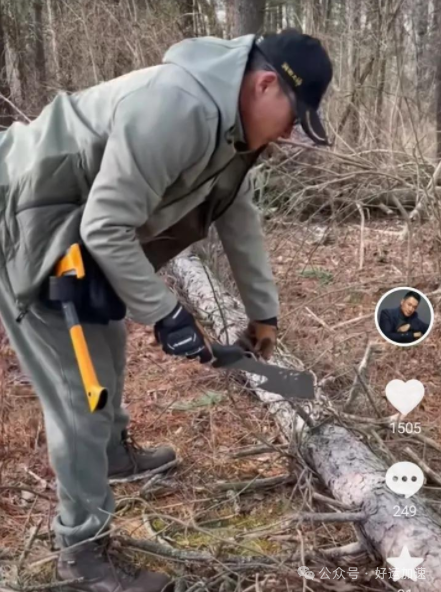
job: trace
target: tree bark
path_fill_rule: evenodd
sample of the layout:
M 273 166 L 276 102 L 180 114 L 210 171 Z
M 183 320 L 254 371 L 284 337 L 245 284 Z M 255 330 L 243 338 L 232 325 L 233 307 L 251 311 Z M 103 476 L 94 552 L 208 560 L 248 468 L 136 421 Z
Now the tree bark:
M 424 504 L 418 494 L 408 500 L 404 500 L 390 491 L 385 484 L 385 474 L 388 468 L 372 451 L 351 432 L 340 426 L 333 424 L 323 424 L 307 438 L 303 448 L 321 479 L 339 501 L 368 514 L 368 519 L 361 524 L 361 534 L 367 543 L 372 546 L 376 554 L 384 559 L 399 556 L 405 544 L 407 545 L 411 556 L 424 558 L 423 566 L 427 578 L 414 582 L 406 579 L 401 587 L 412 592 L 433 592 L 441 590 L 441 536 L 440 517 Z M 407 505 L 416 507 L 415 517 L 395 516 L 395 506 L 402 508 Z
M 436 79 L 436 118 L 437 140 L 437 157 L 441 160 L 441 54 L 438 54 L 437 60 Z
M 428 30 L 428 0 L 416 0 L 414 7 L 415 12 L 414 15 L 415 42 L 416 61 L 417 95 L 417 102 L 420 111 L 421 109 L 421 97 L 424 90 L 427 69 L 425 64 L 426 50 L 426 41 Z
M 11 93 L 9 85 L 6 64 L 6 48 L 5 33 L 3 21 L 3 1 L 0 0 L 0 93 L 3 97 L 10 98 Z M 5 101 L 0 96 L 0 132 L 2 127 L 8 127 L 13 121 L 13 116 L 11 107 L 9 103 Z
M 203 265 L 198 257 L 179 256 L 170 265 L 172 274 L 178 279 L 181 289 L 192 303 L 196 306 L 202 318 L 211 324 L 216 338 L 223 342 L 232 343 L 238 338 L 241 330 L 246 325 L 247 319 L 242 306 L 232 297 L 226 293 L 220 285 Z M 256 393 L 260 400 L 268 404 L 270 412 L 275 415 L 285 434 L 290 434 L 298 421 L 299 428 L 303 423 L 293 416 L 292 407 L 278 395 L 261 390 L 258 386 L 262 379 L 253 375 L 246 375 L 247 380 Z M 281 353 L 274 357 L 273 362 L 283 366 L 294 365 L 298 369 L 303 369 L 303 363 L 291 355 L 289 361 L 286 356 Z M 214 293 L 210 286 L 215 286 Z M 220 301 L 222 308 L 217 305 Z
M 51 37 L 52 53 L 52 57 L 54 65 L 55 75 L 55 80 L 58 85 L 60 78 L 60 65 L 59 48 L 57 30 L 54 14 L 52 7 L 52 0 L 46 0 L 47 11 L 49 30 Z
M 377 30 L 377 55 L 376 59 L 377 63 L 377 94 L 375 104 L 376 125 L 377 123 L 376 135 L 379 143 L 382 137 L 383 123 L 383 116 L 384 94 L 386 83 L 386 78 L 388 54 L 388 39 L 386 23 L 388 22 L 390 9 L 390 0 L 378 0 Z
M 434 54 L 436 58 L 435 95 L 436 123 L 436 150 L 437 156 L 441 161 L 441 33 L 440 29 L 441 25 L 441 0 L 434 0 L 434 33 L 433 40 Z
M 324 483 L 332 492 L 335 498 L 348 506 L 365 514 L 367 518 L 357 524 L 358 531 L 366 547 L 383 560 L 400 555 L 404 545 L 408 546 L 411 556 L 425 558 L 422 567 L 426 570 L 426 579 L 414 582 L 406 579 L 404 588 L 413 592 L 438 592 L 441 588 L 441 534 L 440 517 L 427 507 L 417 494 L 409 502 L 391 492 L 385 485 L 386 465 L 359 439 L 359 434 L 334 423 L 323 422 L 312 430 L 305 429 L 298 436 L 300 448 Z M 215 338 L 225 342 L 228 335 L 230 344 L 245 325 L 246 316 L 240 303 L 226 293 L 197 257 L 189 257 L 184 254 L 173 261 L 170 267 L 183 292 L 204 319 L 211 324 Z M 280 400 L 280 396 L 262 391 L 257 388 L 256 395 L 267 404 L 288 440 L 292 436 L 293 427 L 301 424 L 289 404 Z M 289 355 L 280 354 L 273 360 L 287 367 L 291 361 L 297 369 L 303 369 L 300 361 Z M 396 517 L 395 505 L 401 508 L 406 505 L 415 505 L 416 516 Z M 255 384 L 259 380 L 251 376 Z
M 348 60 L 349 86 L 351 90 L 351 101 L 349 107 L 349 112 L 348 116 L 349 122 L 349 129 L 350 141 L 355 147 L 358 143 L 360 131 L 360 118 L 359 114 L 360 104 L 360 55 L 359 46 L 360 38 L 361 14 L 360 7 L 351 1 L 349 6 L 348 25 L 349 33 Z
M 182 15 L 182 30 L 185 37 L 195 37 L 194 16 L 194 0 L 181 0 L 179 4 Z
M 305 8 L 304 3 L 300 0 L 293 0 L 292 6 L 293 14 L 293 21 L 292 26 L 298 29 L 304 33 L 304 16 Z
M 325 17 L 325 21 L 324 30 L 325 34 L 328 32 L 331 25 L 332 17 L 333 4 L 333 0 L 326 0 L 326 5 L 324 11 Z
M 358 87 L 355 90 L 351 95 L 351 99 L 344 111 L 338 126 L 338 133 L 341 134 L 350 117 L 353 107 L 354 100 L 356 100 L 356 95 L 362 85 L 371 74 L 375 63 L 375 53 L 374 53 L 364 67 L 360 74 Z M 395 7 L 389 19 L 387 26 L 387 33 L 389 33 L 399 13 L 404 2 L 404 0 L 397 0 Z
M 307 34 L 312 34 L 314 29 L 314 4 L 313 0 L 309 0 L 304 3 L 305 24 L 304 25 L 305 30 L 303 31 Z
M 227 0 L 227 4 L 230 18 L 230 37 L 236 37 L 248 34 L 258 34 L 262 32 L 264 21 L 266 0 Z
M 325 8 L 324 3 L 322 4 L 321 0 L 313 0 L 312 5 L 312 9 L 313 19 L 311 33 L 314 35 L 320 35 L 321 31 L 325 28 L 325 22 L 326 14 L 324 11 Z
M 24 104 L 27 98 L 28 84 L 25 65 L 26 59 L 26 51 L 25 42 L 26 38 L 24 26 L 28 21 L 28 6 L 25 7 L 19 3 L 8 4 L 9 16 L 9 25 L 7 35 L 8 52 L 11 57 L 10 63 L 13 65 L 11 69 L 11 77 L 15 78 L 17 90 L 12 89 L 15 96 L 12 97 L 14 101 Z
M 46 102 L 47 96 L 47 84 L 46 61 L 43 30 L 43 20 L 42 16 L 43 8 L 43 4 L 42 0 L 34 0 L 34 24 L 35 46 L 35 68 L 37 80 L 39 87 L 39 93 L 44 103 Z
M 278 31 L 279 31 L 283 30 L 284 26 L 284 6 L 281 4 L 278 5 L 277 14 L 277 25 Z
M 207 34 L 214 36 L 220 37 L 220 38 L 224 37 L 224 32 L 220 23 L 217 16 L 216 10 L 216 6 L 209 0 L 199 0 L 201 10 L 204 14 L 207 20 L 208 28 Z

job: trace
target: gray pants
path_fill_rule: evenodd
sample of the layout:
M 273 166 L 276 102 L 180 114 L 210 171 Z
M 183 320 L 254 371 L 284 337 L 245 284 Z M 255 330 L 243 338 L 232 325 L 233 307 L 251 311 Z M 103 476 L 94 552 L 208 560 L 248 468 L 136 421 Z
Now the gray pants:
M 108 402 L 104 410 L 90 413 L 69 333 L 62 314 L 48 309 L 39 304 L 33 306 L 19 324 L 15 319 L 17 313 L 5 270 L 0 268 L 0 318 L 23 369 L 31 380 L 43 408 L 50 460 L 57 477 L 59 504 L 59 511 L 54 523 L 55 532 L 60 545 L 69 546 L 95 535 L 109 523 L 111 514 L 114 510 L 114 499 L 108 483 L 108 456 L 120 443 L 122 431 L 127 427 L 128 416 L 121 406 L 124 380 L 126 335 L 124 322 L 114 322 L 107 325 L 83 325 L 86 338 L 99 381 L 109 390 Z

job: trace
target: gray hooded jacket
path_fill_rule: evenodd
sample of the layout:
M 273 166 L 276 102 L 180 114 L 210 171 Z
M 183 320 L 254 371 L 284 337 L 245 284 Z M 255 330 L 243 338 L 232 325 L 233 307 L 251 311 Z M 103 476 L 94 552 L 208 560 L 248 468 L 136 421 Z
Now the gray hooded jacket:
M 37 296 L 42 283 L 71 244 L 81 239 L 105 273 L 117 293 L 126 304 L 131 318 L 140 323 L 152 324 L 174 309 L 176 300 L 155 270 L 188 244 L 203 237 L 214 219 L 249 317 L 258 320 L 278 315 L 278 298 L 264 245 L 259 215 L 252 203 L 252 192 L 247 171 L 257 155 L 239 152 L 237 140 L 243 140 L 238 110 L 238 97 L 245 66 L 255 36 L 249 35 L 231 41 L 209 38 L 186 40 L 173 46 L 166 54 L 162 65 L 136 71 L 72 95 L 59 94 L 31 124 L 16 123 L 0 135 L 0 266 L 6 266 L 11 288 L 16 298 L 18 311 L 25 310 Z

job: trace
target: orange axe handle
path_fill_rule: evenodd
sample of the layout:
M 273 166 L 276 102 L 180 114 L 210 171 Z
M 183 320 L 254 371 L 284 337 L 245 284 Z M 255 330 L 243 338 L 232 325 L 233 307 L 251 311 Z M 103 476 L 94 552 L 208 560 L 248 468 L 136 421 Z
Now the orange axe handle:
M 75 307 L 70 301 L 62 304 L 64 314 L 71 338 L 79 369 L 88 401 L 90 410 L 92 413 L 105 407 L 108 396 L 108 391 L 99 384 L 86 341 L 82 326 L 79 322 Z
M 66 322 L 71 338 L 75 355 L 91 412 L 98 410 L 103 409 L 106 404 L 108 396 L 108 391 L 99 384 L 82 327 L 79 320 L 75 306 L 73 302 L 62 302 L 62 308 Z M 60 261 L 57 266 L 55 272 L 57 277 L 64 275 L 73 275 L 79 279 L 83 278 L 85 274 L 80 248 L 78 244 L 74 244 Z

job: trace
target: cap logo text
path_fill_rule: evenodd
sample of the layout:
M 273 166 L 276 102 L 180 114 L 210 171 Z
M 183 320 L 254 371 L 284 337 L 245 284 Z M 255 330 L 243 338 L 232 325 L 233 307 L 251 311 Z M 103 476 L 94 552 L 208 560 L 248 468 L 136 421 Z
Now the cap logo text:
M 301 85 L 303 83 L 303 79 L 294 72 L 287 62 L 284 62 L 281 67 L 290 77 L 293 81 L 295 86 L 297 87 Z

